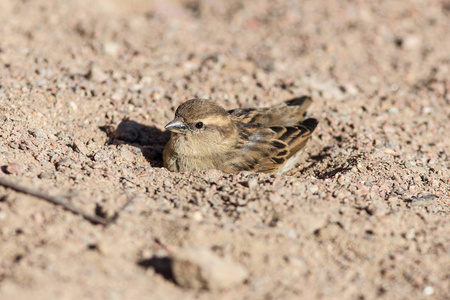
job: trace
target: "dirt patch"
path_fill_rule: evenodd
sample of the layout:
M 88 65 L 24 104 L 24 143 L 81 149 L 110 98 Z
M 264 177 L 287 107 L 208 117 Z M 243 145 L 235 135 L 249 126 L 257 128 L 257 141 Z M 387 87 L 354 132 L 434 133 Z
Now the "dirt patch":
M 450 8 L 448 1 L 345 2 L 311 1 L 173 1 L 27 1 L 3 0 L 0 11 L 0 176 L 65 200 L 89 213 L 108 217 L 120 210 L 119 218 L 109 226 L 95 225 L 57 206 L 0 186 L 0 299 L 145 299 L 303 299 L 446 298 L 450 292 L 450 137 L 450 65 L 449 48 Z M 162 149 L 169 136 L 163 129 L 180 103 L 195 96 L 213 99 L 228 109 L 252 106 L 268 106 L 304 94 L 315 98 L 309 114 L 321 121 L 297 168 L 285 175 L 243 173 L 231 175 L 213 171 L 176 174 L 162 168 Z M 224 291 L 195 290 L 178 286 L 170 275 L 170 258 L 184 247 L 199 247 L 216 257 L 229 259 L 249 272 L 245 283 Z

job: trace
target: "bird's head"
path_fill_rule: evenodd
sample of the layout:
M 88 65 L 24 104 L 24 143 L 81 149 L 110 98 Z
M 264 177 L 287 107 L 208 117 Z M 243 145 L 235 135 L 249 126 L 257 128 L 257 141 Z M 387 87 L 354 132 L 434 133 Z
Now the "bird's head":
M 177 134 L 195 137 L 210 138 L 212 139 L 227 136 L 234 128 L 230 114 L 223 108 L 212 101 L 204 99 L 191 99 L 180 105 L 175 112 L 175 118 L 165 126 L 165 129 Z

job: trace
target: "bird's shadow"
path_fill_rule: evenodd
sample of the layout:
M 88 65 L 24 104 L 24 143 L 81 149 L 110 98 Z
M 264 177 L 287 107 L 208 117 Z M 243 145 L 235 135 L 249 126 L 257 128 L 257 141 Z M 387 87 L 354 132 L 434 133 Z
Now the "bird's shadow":
M 331 157 L 331 152 L 335 150 L 336 146 L 326 146 L 316 155 L 310 157 L 313 161 L 312 163 L 300 170 L 300 173 L 304 173 L 310 170 L 314 170 L 314 174 L 318 179 L 325 179 L 334 177 L 336 174 L 340 173 L 344 174 L 351 170 L 357 164 L 359 160 L 364 158 L 364 154 L 358 154 L 349 156 L 343 161 L 334 161 Z M 325 170 L 315 170 L 318 165 L 328 159 L 328 163 L 324 163 L 326 164 Z
M 163 156 L 162 158 L 163 149 L 170 137 L 170 132 L 161 130 L 154 126 L 148 126 L 125 118 L 121 121 L 117 127 L 110 125 L 100 127 L 100 129 L 106 133 L 109 139 L 107 143 L 117 145 L 125 143 L 140 148 L 144 156 L 151 165 L 153 167 L 163 167 Z
M 154 269 L 155 273 L 162 275 L 165 279 L 174 282 L 174 277 L 172 269 L 172 261 L 173 260 L 168 257 L 155 257 L 155 256 L 149 259 L 144 259 L 137 261 L 137 265 L 145 269 L 152 268 Z

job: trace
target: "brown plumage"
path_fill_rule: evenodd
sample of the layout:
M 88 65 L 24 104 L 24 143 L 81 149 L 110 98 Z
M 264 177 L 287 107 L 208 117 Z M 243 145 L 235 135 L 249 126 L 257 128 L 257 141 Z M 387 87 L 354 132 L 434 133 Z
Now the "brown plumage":
M 200 99 L 192 99 L 179 106 L 175 113 L 175 119 L 166 125 L 166 129 L 172 131 L 170 140 L 166 145 L 163 152 L 164 166 L 171 171 L 178 172 L 215 169 L 228 173 L 234 173 L 245 170 L 257 172 L 276 173 L 284 173 L 293 167 L 298 159 L 299 151 L 305 147 L 307 141 L 318 124 L 317 120 L 312 118 L 304 119 L 305 114 L 307 109 L 312 102 L 311 98 L 306 96 L 290 100 L 276 106 L 265 108 L 240 108 L 228 111 L 210 100 Z

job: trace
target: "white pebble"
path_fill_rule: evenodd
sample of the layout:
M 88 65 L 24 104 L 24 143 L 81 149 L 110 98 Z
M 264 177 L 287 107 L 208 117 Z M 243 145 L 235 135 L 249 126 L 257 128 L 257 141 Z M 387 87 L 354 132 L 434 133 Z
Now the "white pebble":
M 432 295 L 434 292 L 434 288 L 431 286 L 426 286 L 423 291 L 424 294 L 428 296 Z

